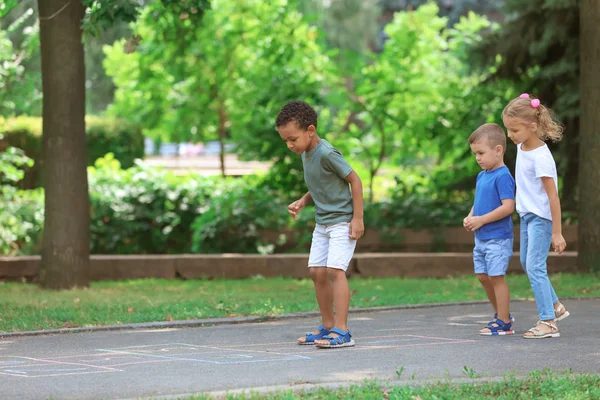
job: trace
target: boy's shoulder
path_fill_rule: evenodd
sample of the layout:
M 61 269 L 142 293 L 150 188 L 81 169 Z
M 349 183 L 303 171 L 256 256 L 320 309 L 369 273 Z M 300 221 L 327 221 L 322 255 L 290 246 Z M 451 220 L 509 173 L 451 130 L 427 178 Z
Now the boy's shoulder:
M 326 155 L 332 152 L 338 152 L 339 154 L 339 150 L 334 147 L 330 142 L 324 139 L 321 139 L 321 145 L 319 149 L 321 153 Z
M 506 195 L 510 195 L 514 196 L 515 190 L 515 180 L 509 170 L 507 166 L 502 166 L 497 172 L 493 181 L 493 185 L 498 193 Z
M 477 182 L 479 183 L 482 179 L 488 185 L 492 185 L 497 186 L 502 182 L 507 180 L 514 181 L 514 179 L 507 166 L 503 166 L 491 172 L 483 170 L 477 176 Z
M 515 180 L 514 179 L 509 169 L 506 165 L 505 165 L 498 169 L 497 176 L 498 178 L 507 177 L 513 180 Z
M 320 159 L 327 158 L 334 154 L 334 155 L 343 157 L 342 153 L 328 141 L 322 138 L 316 150 L 317 157 Z
M 303 163 L 307 162 L 310 163 L 316 163 L 314 162 L 322 163 L 324 159 L 326 159 L 333 153 L 341 154 L 338 150 L 331 145 L 327 140 L 321 139 L 317 146 L 307 154 L 307 152 L 302 153 L 301 156 Z

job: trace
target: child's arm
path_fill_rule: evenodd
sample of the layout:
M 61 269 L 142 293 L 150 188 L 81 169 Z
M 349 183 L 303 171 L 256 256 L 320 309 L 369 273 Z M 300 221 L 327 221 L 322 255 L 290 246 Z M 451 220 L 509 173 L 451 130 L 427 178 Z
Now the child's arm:
M 298 214 L 304 207 L 312 202 L 312 198 L 309 191 L 302 198 L 288 205 L 288 211 L 293 218 L 296 219 Z
M 561 209 L 560 200 L 557 192 L 555 183 L 552 177 L 542 177 L 541 179 L 549 199 L 550 209 L 552 217 L 552 245 L 555 251 L 560 254 L 566 249 L 566 242 L 562 234 Z
M 482 216 L 472 216 L 468 218 L 465 227 L 470 231 L 474 231 L 480 228 L 484 225 L 493 222 L 497 221 L 510 215 L 514 212 L 515 208 L 515 203 L 514 199 L 501 199 L 502 205 L 490 212 Z
M 363 193 L 362 183 L 355 171 L 353 171 L 344 178 L 350 185 L 353 199 L 353 216 L 351 224 L 350 238 L 357 240 L 361 238 L 364 232 L 364 225 L 363 216 L 364 212 Z

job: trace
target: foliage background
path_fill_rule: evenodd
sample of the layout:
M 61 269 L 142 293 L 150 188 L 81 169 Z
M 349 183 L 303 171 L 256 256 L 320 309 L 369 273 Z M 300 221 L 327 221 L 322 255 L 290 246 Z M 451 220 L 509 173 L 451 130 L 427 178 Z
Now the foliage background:
M 300 99 L 310 102 L 319 112 L 319 134 L 339 148 L 362 178 L 365 188 L 367 226 L 381 230 L 406 227 L 415 229 L 459 225 L 471 206 L 477 166 L 465 141 L 471 131 L 484 122 L 501 123 L 500 112 L 508 100 L 524 91 L 539 94 L 545 103 L 555 108 L 567 126 L 567 139 L 555 148 L 566 222 L 576 221 L 577 198 L 578 60 L 576 52 L 578 3 L 574 0 L 547 0 L 491 2 L 476 0 L 456 0 L 451 8 L 444 1 L 340 0 L 328 6 L 322 0 L 196 0 L 183 3 L 171 0 L 113 3 L 85 0 L 90 12 L 82 23 L 85 30 L 90 195 L 92 204 L 92 249 L 93 253 L 268 252 L 290 251 L 291 234 L 301 250 L 308 242 L 314 213 L 309 209 L 295 223 L 286 216 L 285 206 L 305 192 L 300 159 L 285 149 L 272 124 L 279 109 L 287 100 Z M 2 254 L 37 254 L 43 222 L 43 189 L 29 190 L 40 185 L 40 94 L 39 35 L 36 0 L 0 0 L 0 151 L 3 175 L 1 196 L 12 204 L 1 211 Z M 266 173 L 239 179 L 175 175 L 134 162 L 143 156 L 143 137 L 162 142 L 203 142 L 214 139 L 232 145 L 239 159 L 270 161 L 273 167 Z M 261 232 L 266 230 L 287 232 L 265 241 Z M 505 160 L 512 169 L 515 151 L 510 145 Z

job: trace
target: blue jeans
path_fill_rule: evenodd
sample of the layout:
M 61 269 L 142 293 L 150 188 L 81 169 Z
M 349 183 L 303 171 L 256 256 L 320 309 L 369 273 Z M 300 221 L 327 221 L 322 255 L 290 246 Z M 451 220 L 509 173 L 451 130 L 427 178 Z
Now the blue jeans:
M 558 303 L 558 298 L 549 280 L 546 263 L 551 243 L 552 235 L 552 221 L 540 217 L 532 213 L 527 213 L 520 218 L 520 259 L 522 267 L 527 274 L 533 291 L 537 306 L 540 320 L 551 320 L 555 319 L 554 304 Z

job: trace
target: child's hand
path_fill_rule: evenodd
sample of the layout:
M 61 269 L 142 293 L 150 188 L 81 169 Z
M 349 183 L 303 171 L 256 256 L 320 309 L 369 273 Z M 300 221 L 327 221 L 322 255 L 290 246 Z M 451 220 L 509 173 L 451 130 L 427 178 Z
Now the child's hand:
M 468 227 L 467 228 L 467 224 L 470 218 L 469 216 L 468 216 L 463 219 L 463 225 L 467 231 L 470 231 Z
M 562 254 L 566 247 L 566 242 L 564 238 L 561 233 L 556 233 L 552 234 L 552 246 L 555 251 L 559 254 Z
M 483 218 L 479 216 L 473 216 L 469 218 L 468 218 L 466 222 L 466 226 L 467 230 L 472 231 L 474 231 L 482 227 L 484 224 Z
M 288 205 L 288 211 L 292 217 L 296 220 L 297 216 L 300 212 L 305 206 L 304 201 L 300 199 Z
M 350 231 L 350 238 L 356 240 L 360 239 L 363 236 L 364 232 L 364 223 L 363 219 L 359 218 L 353 218 L 351 222 Z

